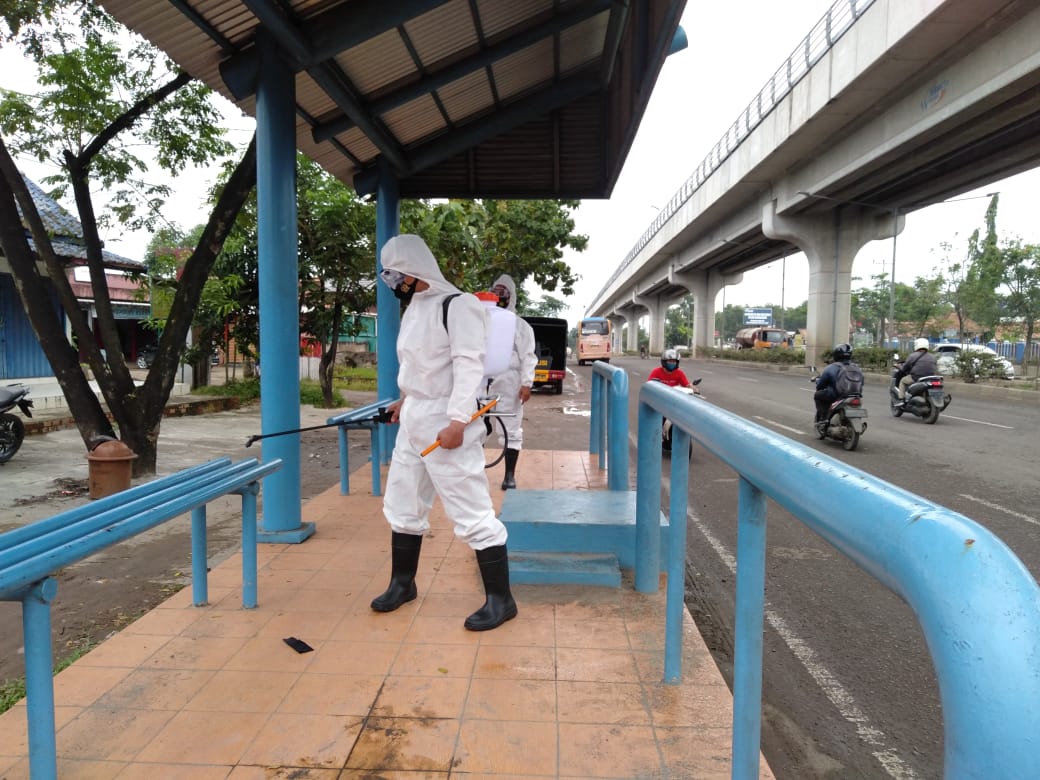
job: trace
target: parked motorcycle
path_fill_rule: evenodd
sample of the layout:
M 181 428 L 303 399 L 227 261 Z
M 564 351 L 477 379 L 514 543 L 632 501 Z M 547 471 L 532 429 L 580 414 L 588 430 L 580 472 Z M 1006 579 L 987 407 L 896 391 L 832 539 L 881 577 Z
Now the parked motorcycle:
M 826 420 L 815 423 L 815 430 L 819 439 L 831 438 L 841 442 L 845 451 L 854 451 L 858 445 L 859 438 L 867 429 L 867 412 L 860 394 L 854 394 L 836 400 L 829 405 Z M 814 375 L 809 381 L 816 383 L 819 375 Z
M 19 384 L 13 384 L 5 387 L 0 387 L 0 464 L 5 463 L 13 457 L 20 447 L 24 438 L 24 424 L 20 418 L 9 412 L 17 406 L 26 417 L 32 418 L 31 408 L 34 402 L 28 398 L 30 387 Z
M 934 424 L 942 411 L 946 409 L 952 401 L 952 396 L 944 391 L 944 380 L 942 376 L 934 375 L 923 377 L 906 388 L 906 397 L 902 403 L 899 398 L 897 373 L 902 364 L 897 353 L 894 357 L 895 363 L 891 373 L 890 391 L 890 408 L 892 416 L 898 419 L 905 411 L 923 419 L 926 424 Z
M 662 450 L 663 454 L 670 455 L 672 448 L 672 436 L 671 438 L 672 425 L 671 421 L 664 417 L 662 424 Z M 701 382 L 702 378 L 698 378 L 691 381 L 692 387 L 674 387 L 676 391 L 690 395 L 694 395 L 703 397 L 699 390 L 695 389 Z M 690 451 L 692 457 L 692 443 L 691 441 Z

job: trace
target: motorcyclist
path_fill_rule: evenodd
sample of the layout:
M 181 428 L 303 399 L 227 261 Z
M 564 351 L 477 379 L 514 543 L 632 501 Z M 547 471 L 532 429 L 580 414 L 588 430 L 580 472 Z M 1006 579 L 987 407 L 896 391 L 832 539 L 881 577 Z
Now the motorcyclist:
M 898 406 L 905 403 L 906 388 L 915 382 L 926 376 L 936 375 L 938 370 L 935 357 L 929 350 L 929 339 L 921 337 L 914 341 L 914 352 L 904 361 L 895 374 L 897 381 Z
M 832 352 L 832 362 L 821 373 L 816 381 L 816 390 L 813 395 L 816 409 L 815 418 L 815 423 L 818 428 L 827 423 L 827 413 L 831 404 L 838 399 L 837 379 L 842 370 L 842 366 L 852 365 L 852 346 L 846 342 L 835 346 Z
M 653 369 L 648 377 L 648 381 L 659 381 L 671 387 L 682 387 L 692 389 L 695 394 L 700 394 L 698 389 L 689 380 L 683 371 L 679 368 L 680 358 L 677 350 L 671 348 L 666 350 L 661 354 L 660 366 Z

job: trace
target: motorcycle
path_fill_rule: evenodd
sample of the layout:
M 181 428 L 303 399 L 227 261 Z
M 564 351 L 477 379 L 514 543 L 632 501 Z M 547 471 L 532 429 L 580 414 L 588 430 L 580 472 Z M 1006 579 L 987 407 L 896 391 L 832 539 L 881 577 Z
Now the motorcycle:
M 867 412 L 860 394 L 854 394 L 833 401 L 828 408 L 826 420 L 815 422 L 815 430 L 819 439 L 831 438 L 841 442 L 845 451 L 854 451 L 858 445 L 859 438 L 867 429 Z M 819 377 L 815 375 L 808 380 L 815 384 Z
M 952 396 L 944 391 L 944 378 L 939 375 L 925 376 L 911 384 L 906 390 L 906 397 L 902 403 L 899 398 L 897 373 L 902 364 L 897 353 L 894 357 L 895 365 L 891 371 L 890 394 L 890 409 L 893 417 L 900 418 L 905 411 L 923 419 L 926 424 L 934 424 L 940 415 L 952 402 Z
M 672 436 L 671 438 L 672 425 L 671 421 L 664 417 L 662 424 L 662 453 L 666 455 L 670 455 L 672 448 Z M 698 378 L 691 381 L 691 387 L 675 387 L 674 389 L 682 393 L 693 396 L 703 397 L 701 393 L 696 388 L 701 382 L 702 378 Z M 690 453 L 692 458 L 692 441 L 690 447 Z
M 25 385 L 13 384 L 5 387 L 0 387 L 0 464 L 5 463 L 13 457 L 20 447 L 24 439 L 24 424 L 20 418 L 8 412 L 17 406 L 26 417 L 31 418 L 33 401 L 27 397 L 31 389 Z

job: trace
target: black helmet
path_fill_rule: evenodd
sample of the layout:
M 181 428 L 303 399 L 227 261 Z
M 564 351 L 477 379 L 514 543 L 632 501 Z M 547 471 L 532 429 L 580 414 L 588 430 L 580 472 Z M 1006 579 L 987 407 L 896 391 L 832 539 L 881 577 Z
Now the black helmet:
M 850 360 L 852 355 L 852 346 L 847 343 L 836 345 L 833 351 L 833 357 L 835 361 L 841 361 Z
M 680 357 L 678 351 L 670 348 L 665 350 L 662 354 L 660 360 L 661 366 L 668 371 L 673 371 L 677 369 L 679 365 Z

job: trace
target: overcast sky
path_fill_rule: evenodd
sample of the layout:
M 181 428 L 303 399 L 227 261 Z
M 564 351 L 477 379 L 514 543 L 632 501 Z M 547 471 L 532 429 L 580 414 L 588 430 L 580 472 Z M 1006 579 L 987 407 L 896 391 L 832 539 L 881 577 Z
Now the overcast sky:
M 564 256 L 581 279 L 564 315 L 572 323 L 578 320 L 645 229 L 756 94 L 832 5 L 833 0 L 735 0 L 711 3 L 689 2 L 681 22 L 690 45 L 669 58 L 665 64 L 611 199 L 584 201 L 576 213 L 577 232 L 590 236 L 588 250 Z M 916 276 L 928 274 L 938 263 L 939 246 L 944 241 L 956 245 L 952 255 L 963 258 L 966 239 L 976 227 L 982 227 L 987 199 L 979 198 L 941 204 L 908 216 L 905 230 L 897 238 L 896 280 L 911 283 Z M 743 282 L 720 293 L 715 305 L 730 304 L 795 306 L 807 298 L 808 272 L 805 256 L 800 253 L 745 274 Z M 1040 169 L 961 195 L 965 199 L 998 189 L 1002 193 L 997 228 L 1006 236 L 1018 236 L 1030 243 L 1040 242 L 1040 229 L 1035 216 Z M 176 180 L 176 193 L 167 210 L 172 221 L 187 229 L 197 222 L 214 175 L 205 171 L 189 171 Z M 864 280 L 853 287 L 871 285 L 870 276 L 891 270 L 892 240 L 869 243 L 858 255 L 852 273 Z M 34 71 L 11 46 L 0 48 L 0 85 L 7 89 L 34 90 Z M 141 258 L 149 236 L 110 234 L 103 237 L 109 250 L 130 258 Z M 222 99 L 234 143 L 244 145 L 252 134 L 253 119 L 241 117 L 237 109 Z M 18 161 L 31 178 L 46 175 L 40 166 Z M 528 291 L 535 299 L 544 293 L 529 286 Z
M 833 0 L 743 0 L 725 3 L 688 2 L 681 22 L 690 45 L 666 60 L 634 143 L 610 200 L 584 201 L 576 214 L 577 230 L 591 237 L 585 253 L 569 253 L 566 259 L 582 277 L 566 317 L 572 321 L 579 319 L 649 224 L 776 71 L 832 5 Z M 939 244 L 945 241 L 958 247 L 950 254 L 962 259 L 971 230 L 984 225 L 986 197 L 937 205 L 907 216 L 905 229 L 896 239 L 896 281 L 912 283 L 914 277 L 928 274 L 938 263 Z M 744 274 L 744 281 L 718 294 L 716 309 L 725 304 L 796 306 L 808 297 L 808 265 L 803 253 Z M 1040 242 L 1040 227 L 1035 216 L 1040 171 L 1032 171 L 961 196 L 966 199 L 999 189 L 998 231 L 1034 243 Z M 871 242 L 858 253 L 852 274 L 863 279 L 852 287 L 871 286 L 870 276 L 891 271 L 892 240 Z

